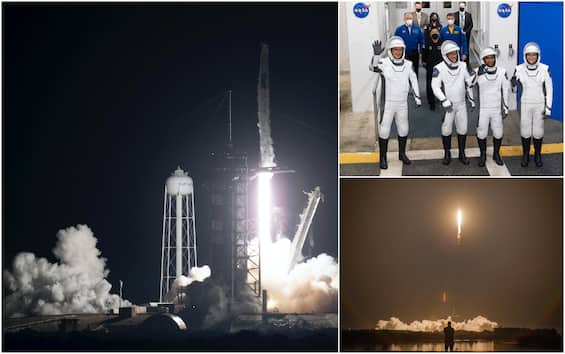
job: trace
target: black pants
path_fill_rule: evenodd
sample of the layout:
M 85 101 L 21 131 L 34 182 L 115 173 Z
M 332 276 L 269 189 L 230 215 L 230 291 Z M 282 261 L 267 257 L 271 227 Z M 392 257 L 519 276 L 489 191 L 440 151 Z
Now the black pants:
M 419 59 L 419 55 L 418 51 L 415 51 L 411 53 L 407 53 L 406 58 L 407 59 L 411 61 L 413 65 L 413 69 L 416 74 L 417 78 L 418 76 Z
M 450 350 L 452 352 L 453 352 L 454 344 L 453 340 L 452 342 L 445 342 L 445 350 L 446 352 Z
M 430 104 L 435 103 L 435 99 L 436 99 L 432 89 L 431 84 L 433 70 L 433 66 L 429 65 L 427 65 L 426 70 L 426 92 L 429 105 Z

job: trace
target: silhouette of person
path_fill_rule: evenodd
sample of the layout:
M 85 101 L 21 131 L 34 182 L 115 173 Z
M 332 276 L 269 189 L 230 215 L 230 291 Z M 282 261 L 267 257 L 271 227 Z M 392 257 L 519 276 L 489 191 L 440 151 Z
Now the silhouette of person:
M 448 325 L 444 328 L 444 332 L 445 340 L 444 338 L 445 350 L 446 352 L 450 350 L 452 352 L 453 352 L 454 344 L 454 330 L 452 326 L 451 328 L 451 321 L 448 321 Z

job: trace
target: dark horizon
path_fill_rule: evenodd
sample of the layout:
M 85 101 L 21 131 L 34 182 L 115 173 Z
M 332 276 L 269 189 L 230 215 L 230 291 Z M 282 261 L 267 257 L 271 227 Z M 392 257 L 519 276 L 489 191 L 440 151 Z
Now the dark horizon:
M 3 269 L 11 269 L 14 257 L 21 252 L 32 252 L 53 262 L 57 231 L 78 224 L 87 224 L 98 239 L 98 248 L 106 259 L 113 293 L 118 293 L 118 280 L 124 280 L 124 297 L 138 304 L 158 299 L 159 287 L 163 186 L 167 177 L 180 165 L 194 180 L 197 237 L 205 238 L 204 225 L 211 219 L 202 206 L 206 197 L 206 177 L 210 172 L 210 154 L 224 152 L 228 141 L 226 90 L 232 90 L 233 141 L 235 148 L 248 154 L 250 167 L 257 166 L 259 157 L 259 140 L 257 126 L 257 81 L 261 42 L 270 44 L 271 120 L 276 160 L 296 173 L 275 178 L 277 202 L 285 209 L 290 238 L 306 201 L 302 193 L 320 185 L 326 197 L 314 222 L 316 241 L 313 252 L 337 256 L 337 135 L 337 83 L 334 76 L 337 63 L 337 4 L 323 3 L 277 4 L 125 3 L 3 3 L 3 221 Z
M 405 323 L 443 318 L 455 311 L 457 323 L 481 315 L 503 327 L 552 328 L 562 331 L 563 276 L 562 271 L 562 181 L 558 179 L 384 179 L 377 180 L 358 179 L 354 180 L 341 180 L 341 328 L 375 328 L 377 321 L 396 317 Z M 462 241 L 459 247 L 456 243 L 457 227 L 456 220 L 457 207 L 463 210 Z M 442 290 L 447 290 L 447 304 L 442 303 Z

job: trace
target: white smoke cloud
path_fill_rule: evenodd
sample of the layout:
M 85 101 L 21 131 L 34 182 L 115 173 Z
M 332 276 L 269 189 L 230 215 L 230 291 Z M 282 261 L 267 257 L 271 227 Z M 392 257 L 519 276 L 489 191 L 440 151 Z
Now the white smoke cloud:
M 206 279 L 211 276 L 211 268 L 207 265 L 200 267 L 195 267 L 191 268 L 188 276 L 182 275 L 174 281 L 173 286 L 178 288 L 179 287 L 185 287 L 189 285 L 195 281 L 202 282 Z
M 490 331 L 494 331 L 494 328 L 498 327 L 498 323 L 491 321 L 484 317 L 479 315 L 472 319 L 460 322 L 452 321 L 450 316 L 446 319 L 414 321 L 409 324 L 403 322 L 399 319 L 395 317 L 391 317 L 390 320 L 379 320 L 376 326 L 375 330 L 399 330 L 421 332 L 442 332 L 447 325 L 447 321 L 451 321 L 452 327 L 456 330 L 461 330 L 475 332 Z
M 291 251 L 291 241 L 285 237 L 275 242 L 267 244 L 262 248 L 265 253 L 262 257 L 262 287 L 268 290 L 268 310 L 277 310 L 281 312 L 337 312 L 338 280 L 338 266 L 335 259 L 326 254 L 321 254 L 297 265 L 287 274 L 287 267 Z
M 96 248 L 97 240 L 88 226 L 83 225 L 60 230 L 57 234 L 57 243 L 52 253 L 58 258 L 58 263 L 50 263 L 46 258 L 37 258 L 33 253 L 23 252 L 18 254 L 14 259 L 12 272 L 4 270 L 5 287 L 8 294 L 5 300 L 5 313 L 10 317 L 14 317 L 30 315 L 48 315 L 68 313 L 96 313 L 103 312 L 123 306 L 132 305 L 129 301 L 121 299 L 118 295 L 110 294 L 111 284 L 105 279 L 109 272 L 106 268 L 106 259 L 101 256 L 101 252 Z
M 164 297 L 165 301 L 170 302 L 176 301 L 178 302 L 182 302 L 186 296 L 186 287 L 187 287 L 194 282 L 202 282 L 206 279 L 210 277 L 211 273 L 211 268 L 207 265 L 200 267 L 194 267 L 190 269 L 188 276 L 182 275 L 174 280 L 172 287 L 168 293 Z

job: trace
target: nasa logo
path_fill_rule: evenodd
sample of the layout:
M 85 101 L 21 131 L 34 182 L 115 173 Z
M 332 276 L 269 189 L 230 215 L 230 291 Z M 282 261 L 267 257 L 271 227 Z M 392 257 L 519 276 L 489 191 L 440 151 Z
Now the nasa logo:
M 506 3 L 501 3 L 503 4 L 499 4 L 497 10 L 497 14 L 502 18 L 506 18 L 510 16 L 512 11 L 512 6 Z
M 369 12 L 369 5 L 368 5 L 364 3 L 356 3 L 353 8 L 353 12 L 356 17 L 360 18 L 364 18 L 368 16 Z

